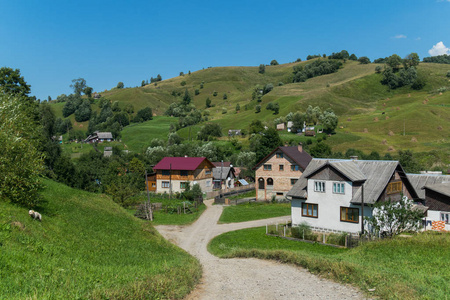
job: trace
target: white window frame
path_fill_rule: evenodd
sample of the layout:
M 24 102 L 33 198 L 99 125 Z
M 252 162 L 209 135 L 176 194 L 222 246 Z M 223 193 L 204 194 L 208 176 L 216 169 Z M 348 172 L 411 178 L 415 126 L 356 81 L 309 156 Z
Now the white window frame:
M 445 224 L 450 224 L 450 212 L 441 212 L 440 216 L 441 216 L 440 220 L 445 222 Z
M 168 181 L 162 181 L 161 186 L 163 188 L 170 188 L 170 182 Z
M 208 180 L 206 182 L 206 187 L 210 187 L 211 186 L 211 182 L 212 181 Z
M 314 181 L 314 191 L 317 192 L 325 193 L 325 181 Z
M 333 193 L 336 194 L 345 194 L 345 183 L 341 182 L 333 182 Z

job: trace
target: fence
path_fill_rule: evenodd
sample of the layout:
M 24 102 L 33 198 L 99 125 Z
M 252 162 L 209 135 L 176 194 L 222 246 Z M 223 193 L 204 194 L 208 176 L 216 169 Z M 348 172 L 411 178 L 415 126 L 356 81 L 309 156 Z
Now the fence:
M 241 186 L 232 188 L 228 188 L 216 191 L 208 192 L 206 194 L 206 199 L 209 199 L 214 198 L 221 195 L 226 196 L 228 196 L 246 192 L 250 191 L 255 189 L 255 183 L 251 183 L 245 186 Z

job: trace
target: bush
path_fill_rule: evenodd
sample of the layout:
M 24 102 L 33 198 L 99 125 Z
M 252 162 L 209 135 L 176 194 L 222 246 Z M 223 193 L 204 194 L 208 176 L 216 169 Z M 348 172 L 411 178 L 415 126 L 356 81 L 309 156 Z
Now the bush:
M 213 95 L 215 98 L 218 94 L 218 92 L 216 91 L 215 92 L 214 90 Z
M 278 65 L 280 64 L 276 61 L 278 60 L 272 60 L 270 63 L 270 65 Z
M 305 221 L 297 226 L 292 227 L 291 230 L 292 237 L 299 239 L 311 240 L 312 241 L 317 241 L 318 235 L 312 232 L 311 228 Z
M 197 95 L 201 94 L 200 93 L 199 89 L 195 89 L 195 90 L 194 94 Z
M 376 66 L 375 71 L 377 73 L 381 73 L 382 69 L 382 67 L 380 66 Z
M 449 79 L 450 77 L 450 71 L 448 71 L 446 75 Z
M 135 118 L 134 118 L 133 122 L 143 122 L 149 120 L 151 120 L 153 116 L 152 111 L 152 110 L 149 106 L 138 111 Z
M 182 81 L 180 84 L 182 85 L 180 86 L 185 86 L 186 85 L 186 81 Z
M 117 86 L 115 86 L 119 89 L 123 89 L 124 87 L 124 83 L 122 82 L 118 82 Z
M 259 113 L 261 110 L 261 105 L 256 105 L 255 108 L 255 113 Z
M 224 93 L 223 98 L 223 100 L 226 100 L 228 98 L 226 93 Z
M 329 244 L 345 246 L 345 240 L 348 234 L 349 233 L 345 233 L 337 234 L 333 233 L 328 235 L 326 240 L 327 244 Z
M 258 71 L 260 74 L 264 74 L 265 72 L 265 65 L 264 64 L 260 64 L 259 69 L 259 71 Z
M 361 64 L 370 64 L 371 62 L 369 58 L 365 56 L 363 56 L 358 59 L 358 60 L 360 63 Z

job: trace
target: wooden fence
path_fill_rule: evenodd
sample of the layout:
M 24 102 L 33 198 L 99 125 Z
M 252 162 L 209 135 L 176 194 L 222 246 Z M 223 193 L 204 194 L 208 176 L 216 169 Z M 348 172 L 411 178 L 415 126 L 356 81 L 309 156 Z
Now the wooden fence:
M 250 183 L 249 185 L 236 187 L 232 188 L 228 188 L 220 190 L 209 192 L 206 193 L 206 198 L 204 199 L 209 199 L 213 198 L 222 194 L 224 196 L 228 196 L 241 193 L 247 192 L 255 189 L 255 183 Z

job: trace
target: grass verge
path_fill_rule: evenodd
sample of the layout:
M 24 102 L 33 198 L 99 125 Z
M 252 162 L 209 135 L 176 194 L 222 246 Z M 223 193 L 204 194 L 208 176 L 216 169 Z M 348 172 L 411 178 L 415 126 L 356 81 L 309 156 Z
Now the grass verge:
M 257 220 L 288 215 L 290 215 L 291 211 L 290 203 L 284 203 L 248 202 L 248 203 L 225 207 L 219 220 L 219 223 L 230 223 Z
M 376 288 L 372 295 L 387 299 L 447 299 L 450 294 L 448 261 L 450 261 L 450 234 L 429 232 L 423 233 L 407 238 L 398 238 L 369 243 L 350 250 L 340 249 L 319 245 L 286 240 L 265 235 L 265 228 L 261 227 L 236 231 L 223 234 L 212 240 L 208 246 L 208 250 L 213 254 L 222 257 L 252 257 L 277 260 L 281 262 L 294 264 L 306 268 L 311 272 L 340 282 L 354 284 L 367 293 L 368 289 Z
M 129 214 L 105 195 L 94 194 L 70 188 L 61 184 L 45 180 L 46 189 L 42 193 L 47 203 L 37 210 L 43 215 L 42 223 L 28 217 L 28 209 L 0 202 L 0 294 L 2 299 L 179 299 L 190 292 L 201 276 L 201 266 L 197 260 L 161 237 L 149 223 L 137 219 Z

